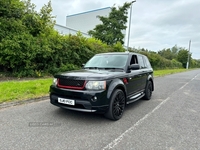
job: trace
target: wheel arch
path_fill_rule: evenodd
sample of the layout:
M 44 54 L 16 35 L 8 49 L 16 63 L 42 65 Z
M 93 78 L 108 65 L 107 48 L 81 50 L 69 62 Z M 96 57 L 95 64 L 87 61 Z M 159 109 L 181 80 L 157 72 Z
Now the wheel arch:
M 151 75 L 149 75 L 147 80 L 147 84 L 150 80 L 152 83 L 152 91 L 154 91 L 154 85 L 153 76 Z
M 119 89 L 123 91 L 126 99 L 127 101 L 127 90 L 125 85 L 122 80 L 118 79 L 114 79 L 111 83 L 108 90 L 107 97 L 109 99 L 110 99 L 113 93 L 116 89 Z

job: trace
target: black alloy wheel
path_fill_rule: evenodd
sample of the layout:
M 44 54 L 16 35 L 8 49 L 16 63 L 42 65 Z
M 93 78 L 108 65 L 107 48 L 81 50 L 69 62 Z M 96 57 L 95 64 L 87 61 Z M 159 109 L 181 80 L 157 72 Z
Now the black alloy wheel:
M 112 120 L 118 120 L 122 117 L 125 107 L 125 96 L 123 91 L 119 89 L 118 89 L 116 90 L 115 90 L 111 98 L 109 110 L 108 111 L 105 115 L 105 117 L 106 117 Z
M 147 100 L 150 100 L 152 95 L 152 89 L 153 91 L 152 82 L 150 81 L 148 81 L 145 91 L 145 96 L 143 97 Z

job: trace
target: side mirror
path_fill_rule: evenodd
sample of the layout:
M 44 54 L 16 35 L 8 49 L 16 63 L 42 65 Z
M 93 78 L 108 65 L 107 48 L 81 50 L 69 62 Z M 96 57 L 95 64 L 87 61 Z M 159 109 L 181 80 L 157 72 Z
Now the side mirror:
M 127 68 L 130 70 L 136 70 L 140 69 L 140 68 L 139 64 L 132 64 Z
M 85 64 L 82 64 L 82 68 L 84 68 Z

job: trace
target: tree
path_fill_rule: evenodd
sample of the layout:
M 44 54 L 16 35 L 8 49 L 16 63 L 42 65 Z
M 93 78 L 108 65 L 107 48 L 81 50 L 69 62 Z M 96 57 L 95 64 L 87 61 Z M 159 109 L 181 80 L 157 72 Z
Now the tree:
M 36 5 L 31 4 L 30 0 L 1 0 L 0 3 L 0 71 L 9 72 L 13 74 L 22 72 L 21 76 L 33 75 L 34 71 L 40 69 L 40 68 L 44 69 L 46 64 L 47 57 L 51 55 L 51 49 L 48 43 L 52 42 L 49 37 L 54 31 L 53 27 L 54 23 L 53 17 L 51 14 L 52 11 L 51 2 L 48 2 L 48 4 L 43 6 L 39 14 L 34 10 Z M 37 63 L 43 63 L 41 68 Z
M 189 51 L 185 49 L 181 49 L 178 53 L 177 60 L 182 63 L 182 65 L 185 69 L 186 67 L 186 66 L 188 58 Z M 190 55 L 190 61 L 191 59 L 191 53 Z
M 176 59 L 179 51 L 181 49 L 176 45 L 172 47 L 171 50 L 173 58 Z
M 173 58 L 172 53 L 170 49 L 170 48 L 166 49 L 161 50 L 163 51 L 158 51 L 158 54 L 163 57 L 167 59 L 172 60 Z
M 158 51 L 158 54 L 163 57 L 170 60 L 175 59 L 177 58 L 178 52 L 178 51 L 181 49 L 176 46 L 178 45 L 175 45 L 175 46 L 170 49 L 171 48 L 160 50 L 162 51 Z
M 118 7 L 118 9 L 115 7 L 114 6 L 112 7 L 108 17 L 100 16 L 98 16 L 98 17 L 102 23 L 103 24 L 96 25 L 96 27 L 88 32 L 89 34 L 90 35 L 96 38 L 101 40 L 103 42 L 107 43 L 108 45 L 112 45 L 117 43 L 118 42 L 122 42 L 120 43 L 124 44 L 123 38 L 124 40 L 124 35 L 122 32 L 128 27 L 126 26 L 128 15 L 127 17 L 128 11 L 129 7 L 130 9 L 131 3 L 126 2 L 122 7 Z
M 51 5 L 51 1 L 49 1 L 47 5 L 45 4 L 41 9 L 39 14 L 40 16 L 42 28 L 43 30 L 48 28 L 53 29 L 55 24 L 55 16 L 52 16 L 52 12 L 53 10 Z

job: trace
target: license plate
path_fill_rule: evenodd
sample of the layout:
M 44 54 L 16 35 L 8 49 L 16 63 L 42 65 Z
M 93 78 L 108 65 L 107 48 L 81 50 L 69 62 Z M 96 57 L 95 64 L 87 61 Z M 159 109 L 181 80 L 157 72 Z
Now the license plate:
M 75 101 L 70 99 L 60 98 L 58 98 L 58 102 L 64 104 L 71 105 L 75 105 Z

